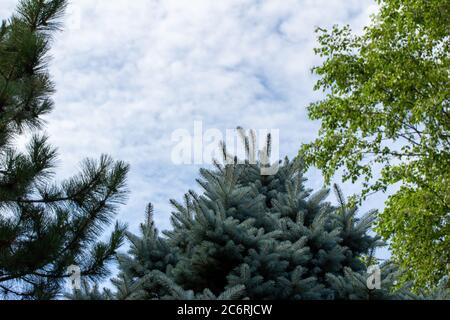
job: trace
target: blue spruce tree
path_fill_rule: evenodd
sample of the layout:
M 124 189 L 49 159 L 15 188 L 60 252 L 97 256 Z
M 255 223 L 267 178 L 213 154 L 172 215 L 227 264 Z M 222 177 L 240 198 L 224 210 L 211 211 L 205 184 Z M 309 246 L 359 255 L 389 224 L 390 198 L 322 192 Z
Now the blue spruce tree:
M 359 217 L 357 209 L 347 205 L 338 186 L 334 188 L 340 204 L 336 207 L 325 201 L 329 193 L 326 189 L 313 193 L 304 186 L 303 166 L 300 159 L 281 162 L 275 175 L 261 175 L 267 161 L 255 161 L 255 140 L 252 131 L 249 137 L 242 135 L 246 149 L 247 160 L 242 164 L 228 155 L 224 146 L 225 166 L 217 163 L 214 170 L 200 169 L 201 179 L 197 180 L 203 190 L 202 195 L 191 191 L 185 195 L 183 203 L 171 200 L 174 210 L 171 217 L 173 228 L 160 236 L 153 222 L 153 207 L 148 205 L 146 221 L 141 226 L 141 235 L 126 234 L 131 246 L 128 254 L 119 255 L 120 274 L 113 282 L 118 290 L 101 292 L 96 287 L 92 290 L 87 286 L 81 291 L 75 293 L 71 298 L 84 299 L 386 299 L 413 298 L 404 287 L 393 290 L 397 272 L 388 262 L 381 266 L 380 288 L 369 289 L 367 285 L 367 261 L 373 260 L 373 250 L 382 244 L 377 236 L 369 236 L 368 232 L 375 217 L 374 210 Z M 259 155 L 259 159 L 270 159 L 270 135 L 266 147 Z

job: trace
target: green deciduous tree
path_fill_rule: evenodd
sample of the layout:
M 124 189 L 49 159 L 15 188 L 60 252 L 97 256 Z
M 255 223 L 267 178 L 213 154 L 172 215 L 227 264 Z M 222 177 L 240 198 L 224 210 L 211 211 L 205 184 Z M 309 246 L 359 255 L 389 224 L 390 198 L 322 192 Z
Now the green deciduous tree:
M 66 0 L 22 0 L 12 18 L 3 22 L 0 28 L 0 291 L 7 299 L 54 299 L 62 290 L 63 281 L 69 276 L 67 266 L 79 265 L 82 275 L 95 279 L 107 275 L 106 264 L 114 255 L 123 238 L 124 226 L 117 224 L 109 239 L 105 243 L 97 240 L 102 230 L 110 221 L 117 205 L 126 198 L 125 181 L 128 166 L 121 162 L 115 162 L 103 155 L 99 161 L 87 160 L 83 163 L 81 173 L 59 185 L 51 181 L 57 152 L 48 143 L 47 138 L 37 132 L 42 126 L 42 116 L 51 111 L 53 104 L 51 97 L 54 89 L 47 70 L 48 52 L 53 34 L 60 26 L 59 20 L 67 4 Z M 25 151 L 19 151 L 14 145 L 17 137 L 30 131 L 34 134 Z
M 448 1 L 430 0 L 379 0 L 380 9 L 362 35 L 353 35 L 348 26 L 336 27 L 329 31 L 318 28 L 320 46 L 315 50 L 324 60 L 323 64 L 312 69 L 320 77 L 315 88 L 323 90 L 326 94 L 325 99 L 309 105 L 309 118 L 322 121 L 319 136 L 316 140 L 303 146 L 300 153 L 308 164 L 313 164 L 323 171 L 328 183 L 338 169 L 343 168 L 343 179 L 354 181 L 362 177 L 364 187 L 362 199 L 371 193 L 386 190 L 391 185 L 400 183 L 402 188 L 387 200 L 386 209 L 380 214 L 377 230 L 386 239 L 391 241 L 395 261 L 405 270 L 403 280 L 414 280 L 417 287 L 430 288 L 450 272 L 450 226 L 449 221 L 450 151 L 449 71 L 450 5 Z M 382 168 L 379 173 L 374 170 L 378 167 Z

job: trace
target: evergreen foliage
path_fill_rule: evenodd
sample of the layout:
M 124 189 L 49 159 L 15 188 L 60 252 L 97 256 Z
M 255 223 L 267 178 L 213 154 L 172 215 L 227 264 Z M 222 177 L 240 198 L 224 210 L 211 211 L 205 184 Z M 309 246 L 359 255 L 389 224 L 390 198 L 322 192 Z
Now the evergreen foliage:
M 104 227 L 110 222 L 118 204 L 123 202 L 126 196 L 125 181 L 128 166 L 121 162 L 115 162 L 107 156 L 101 156 L 100 161 L 84 160 L 80 173 L 58 185 L 51 180 L 57 154 L 55 149 L 49 145 L 47 137 L 38 132 L 43 126 L 42 116 L 50 112 L 54 106 L 50 95 L 55 91 L 47 70 L 48 54 L 53 34 L 60 28 L 60 19 L 67 4 L 67 0 L 21 0 L 13 17 L 3 22 L 0 28 L 0 293 L 8 299 L 53 299 L 61 293 L 64 280 L 68 277 L 67 268 L 72 265 L 78 265 L 81 269 L 81 275 L 96 280 L 108 274 L 106 264 L 114 256 L 124 237 L 124 226 L 117 224 L 109 239 L 105 243 L 97 240 Z M 34 134 L 24 152 L 14 146 L 16 138 L 30 132 Z
M 365 261 L 371 257 L 376 247 L 382 244 L 377 236 L 369 236 L 368 232 L 375 216 L 374 210 L 359 217 L 357 209 L 348 205 L 338 187 L 334 187 L 340 203 L 336 207 L 325 201 L 330 190 L 323 190 L 313 193 L 304 187 L 303 166 L 300 160 L 292 161 L 286 160 L 280 165 L 276 174 L 269 176 L 261 175 L 262 162 L 246 161 L 242 164 L 236 160 L 223 165 L 216 163 L 215 169 L 201 169 L 199 183 L 203 190 L 202 195 L 191 191 L 185 195 L 183 203 L 171 200 L 174 210 L 171 217 L 173 228 L 160 236 L 153 222 L 153 206 L 148 206 L 146 220 L 141 226 L 140 235 L 126 233 L 130 246 L 129 252 L 118 256 L 120 271 L 118 278 L 113 280 L 117 291 L 100 293 L 97 287 L 91 290 L 88 286 L 70 296 L 76 299 L 299 299 L 389 299 L 414 298 L 405 288 L 393 288 L 398 273 L 390 263 L 381 266 L 381 289 L 370 290 L 367 286 L 367 269 Z M 244 136 L 248 159 L 255 159 L 253 140 Z M 263 157 L 267 159 L 270 146 L 266 146 Z

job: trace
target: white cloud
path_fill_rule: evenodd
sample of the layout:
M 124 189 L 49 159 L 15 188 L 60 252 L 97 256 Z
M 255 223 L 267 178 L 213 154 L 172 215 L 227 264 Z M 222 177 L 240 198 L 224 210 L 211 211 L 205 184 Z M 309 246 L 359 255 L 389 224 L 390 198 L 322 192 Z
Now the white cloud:
M 194 179 L 197 175 L 198 166 L 174 166 L 170 161 L 172 144 L 171 133 L 180 127 L 192 131 L 194 121 L 203 120 L 205 129 L 216 128 L 223 130 L 241 125 L 247 128 L 280 128 L 281 153 L 294 156 L 302 142 L 309 141 L 316 135 L 318 124 L 307 120 L 305 106 L 319 97 L 319 93 L 313 91 L 314 78 L 309 71 L 319 61 L 312 51 L 316 44 L 314 30 L 316 26 L 328 27 L 334 24 L 349 24 L 359 32 L 376 8 L 371 0 L 258 0 L 253 1 L 237 0 L 217 1 L 203 0 L 132 0 L 72 0 L 66 31 L 57 35 L 52 52 L 51 71 L 57 86 L 56 109 L 48 118 L 48 131 L 52 142 L 59 147 L 61 160 L 60 177 L 66 177 L 73 174 L 79 161 L 85 157 L 97 157 L 102 152 L 131 163 L 132 169 L 129 180 L 131 195 L 128 205 L 121 210 L 120 219 L 128 222 L 133 229 L 142 221 L 145 206 L 148 201 L 155 202 L 157 224 L 167 229 L 170 211 L 168 203 L 169 198 L 179 199 L 189 189 L 194 187 Z M 2 0 L 0 16 L 7 17 L 17 2 L 16 0 Z M 318 189 L 322 184 L 320 174 L 312 169 L 308 186 Z M 367 203 L 366 207 L 380 207 L 381 195 Z M 358 187 L 346 184 L 344 190 L 348 194 L 355 192 Z

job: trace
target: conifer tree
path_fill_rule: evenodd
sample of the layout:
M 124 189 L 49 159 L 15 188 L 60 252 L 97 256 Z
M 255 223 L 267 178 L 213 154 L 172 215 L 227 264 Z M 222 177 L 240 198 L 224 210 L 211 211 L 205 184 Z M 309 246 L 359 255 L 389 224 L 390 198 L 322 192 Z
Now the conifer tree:
M 171 200 L 174 210 L 171 217 L 173 228 L 160 235 L 153 222 L 153 206 L 148 207 L 146 220 L 141 226 L 140 235 L 125 234 L 130 243 L 130 252 L 118 256 L 120 274 L 113 280 L 116 290 L 101 293 L 97 287 L 91 289 L 87 286 L 70 296 L 76 299 L 348 299 L 389 299 L 414 298 L 405 287 L 394 288 L 397 272 L 395 267 L 385 262 L 381 267 L 380 289 L 369 289 L 367 285 L 367 261 L 372 259 L 374 249 L 382 244 L 377 236 L 369 236 L 368 231 L 375 217 L 375 211 L 360 216 L 356 208 L 350 207 L 345 201 L 341 191 L 334 187 L 340 203 L 337 207 L 325 201 L 330 190 L 323 190 L 313 193 L 304 186 L 303 166 L 300 159 L 293 161 L 285 160 L 274 175 L 261 175 L 261 170 L 268 162 L 255 161 L 255 140 L 252 132 L 249 137 L 243 135 L 247 156 L 245 164 L 236 160 L 226 161 L 224 165 L 217 163 L 213 170 L 201 169 L 199 183 L 203 190 L 202 195 L 191 191 L 185 195 L 183 203 Z M 270 150 L 270 136 L 267 146 L 259 155 L 259 159 L 268 159 Z M 225 159 L 230 159 L 224 146 Z
M 42 116 L 50 112 L 54 106 L 50 95 L 54 92 L 54 86 L 48 74 L 48 53 L 54 32 L 60 28 L 60 20 L 67 4 L 67 0 L 21 0 L 14 15 L 8 20 L 3 22 L 0 28 L 0 294 L 9 299 L 49 299 L 58 297 L 68 273 L 67 268 L 72 265 L 79 265 L 82 276 L 95 280 L 107 275 L 106 263 L 114 257 L 116 250 L 123 241 L 124 226 L 117 224 L 109 239 L 105 242 L 97 241 L 101 231 L 110 222 L 118 204 L 123 202 L 126 196 L 125 181 L 128 166 L 122 162 L 114 162 L 109 156 L 101 156 L 100 161 L 84 160 L 80 173 L 58 185 L 52 181 L 57 154 L 55 149 L 49 145 L 47 137 L 39 132 L 43 125 Z M 15 147 L 16 137 L 30 132 L 34 134 L 24 152 Z

